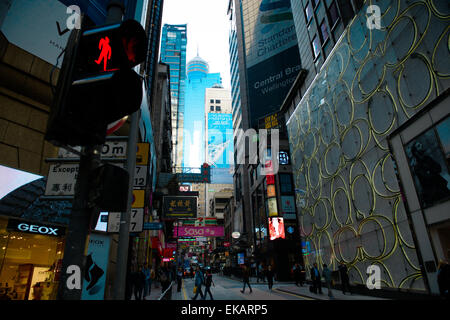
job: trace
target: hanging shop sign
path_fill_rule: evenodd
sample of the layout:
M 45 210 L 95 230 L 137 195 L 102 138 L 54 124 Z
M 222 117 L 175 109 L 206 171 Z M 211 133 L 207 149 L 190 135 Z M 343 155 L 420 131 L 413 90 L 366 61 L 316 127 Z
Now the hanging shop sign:
M 181 196 L 164 196 L 163 199 L 163 207 L 164 217 L 169 219 L 172 218 L 196 218 L 197 214 L 197 197 Z
M 269 216 L 271 217 L 279 215 L 278 214 L 277 206 L 277 202 L 276 198 L 269 198 L 268 201 Z
M 11 231 L 30 233 L 45 235 L 52 236 L 57 236 L 57 237 L 65 235 L 65 228 L 57 226 L 49 225 L 38 224 L 30 222 L 25 222 L 21 220 L 13 219 L 10 218 L 7 225 L 7 229 Z
M 294 213 L 296 212 L 295 207 L 295 201 L 294 196 L 281 196 L 282 210 L 283 213 Z
M 223 237 L 224 235 L 224 227 L 222 226 L 197 227 L 196 227 L 185 226 L 181 227 L 174 227 L 174 232 L 173 230 L 174 237 Z

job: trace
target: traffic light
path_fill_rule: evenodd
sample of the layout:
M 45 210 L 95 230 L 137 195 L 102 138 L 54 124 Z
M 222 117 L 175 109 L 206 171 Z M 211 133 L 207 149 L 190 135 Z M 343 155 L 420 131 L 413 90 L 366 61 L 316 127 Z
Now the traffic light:
M 120 119 L 138 110 L 142 100 L 142 83 L 141 78 L 132 68 L 145 60 L 147 45 L 147 39 L 144 29 L 136 20 L 127 20 L 123 22 L 104 26 L 84 27 L 73 31 L 70 37 L 50 114 L 46 135 L 46 139 L 56 145 L 79 145 L 83 146 L 101 144 L 105 142 L 107 124 Z

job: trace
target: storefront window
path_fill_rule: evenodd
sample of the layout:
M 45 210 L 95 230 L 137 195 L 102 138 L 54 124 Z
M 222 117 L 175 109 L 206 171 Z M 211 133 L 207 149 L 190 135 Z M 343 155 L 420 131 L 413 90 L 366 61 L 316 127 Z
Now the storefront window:
M 60 237 L 9 230 L 7 227 L 8 223 L 8 219 L 4 218 L 0 218 L 0 285 L 0 295 L 3 299 L 22 300 L 55 300 L 56 296 L 64 247 L 64 239 Z
M 405 149 L 420 201 L 423 208 L 429 207 L 446 200 L 450 197 L 450 179 L 448 163 L 449 155 L 448 149 L 449 143 L 449 117 L 438 125 L 422 134 L 407 144 Z

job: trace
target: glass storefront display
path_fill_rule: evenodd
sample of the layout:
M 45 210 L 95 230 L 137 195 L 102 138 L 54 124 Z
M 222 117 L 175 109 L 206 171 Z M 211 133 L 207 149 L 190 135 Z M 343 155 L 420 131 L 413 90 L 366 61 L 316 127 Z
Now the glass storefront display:
M 15 223 L 17 220 L 10 218 L 0 217 L 0 299 L 13 300 L 55 300 L 56 296 L 62 261 L 64 248 L 64 237 L 58 232 L 61 228 L 56 228 L 40 224 L 24 221 L 20 224 Z

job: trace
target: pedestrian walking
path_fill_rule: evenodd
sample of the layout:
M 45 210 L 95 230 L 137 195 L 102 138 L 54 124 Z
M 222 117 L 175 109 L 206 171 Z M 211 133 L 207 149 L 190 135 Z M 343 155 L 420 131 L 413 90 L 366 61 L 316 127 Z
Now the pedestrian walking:
M 296 286 L 303 286 L 302 271 L 302 266 L 298 263 L 296 263 L 293 268 L 293 271 L 295 283 Z
M 441 260 L 438 265 L 437 278 L 440 294 L 443 298 L 448 299 L 450 299 L 450 295 L 449 291 L 450 289 L 450 265 L 445 261 Z
M 215 285 L 212 278 L 212 274 L 210 269 L 208 268 L 206 272 L 205 287 L 204 299 L 205 301 L 208 293 L 209 293 L 211 300 L 214 300 L 212 294 L 210 290 L 211 284 L 215 287 Z
M 252 289 L 249 282 L 250 272 L 249 268 L 244 264 L 243 267 L 243 290 L 242 288 L 241 293 L 244 293 L 245 291 L 245 289 L 246 283 L 250 290 L 250 293 L 252 293 Z
M 201 272 L 200 267 L 197 266 L 195 271 L 194 282 L 195 286 L 194 287 L 194 292 L 195 294 L 193 298 L 192 296 L 192 300 L 196 300 L 199 293 L 203 301 L 204 299 L 205 301 L 205 297 L 201 289 L 205 281 L 204 278 L 202 271 Z
M 270 291 L 272 291 L 273 283 L 274 273 L 271 265 L 269 265 L 266 272 L 266 276 L 268 283 L 268 287 Z
M 323 264 L 323 269 L 322 274 L 324 278 L 326 287 L 328 288 L 328 296 L 332 299 L 334 298 L 331 287 L 332 285 L 332 273 L 330 269 L 328 268 L 326 264 Z
M 264 269 L 264 268 L 261 262 L 258 266 L 258 276 L 257 281 L 258 283 L 260 279 L 263 282 L 265 282 Z
M 135 300 L 141 300 L 144 289 L 144 285 L 145 277 L 143 273 L 141 268 L 138 268 L 134 267 L 132 272 L 131 275 L 131 281 Z
M 151 294 L 151 273 L 149 268 L 147 264 L 142 268 L 142 271 L 145 277 L 144 286 L 144 293 L 143 298 L 145 301 L 145 297 Z
M 338 268 L 340 276 L 342 289 L 343 294 L 345 295 L 346 290 L 347 291 L 351 294 L 352 294 L 351 287 L 349 281 L 348 271 L 347 266 L 343 263 L 345 262 L 340 262 L 340 264 Z
M 167 265 L 164 265 L 160 270 L 159 277 L 162 289 L 161 290 L 162 293 L 166 291 L 169 288 L 171 280 L 171 273 Z
M 318 293 L 323 294 L 322 291 L 321 280 L 321 276 L 316 263 L 315 262 L 312 269 L 311 267 L 312 290 L 312 292 L 316 294 Z
M 179 267 L 177 273 L 177 292 L 180 292 L 181 291 L 183 275 L 182 267 Z

